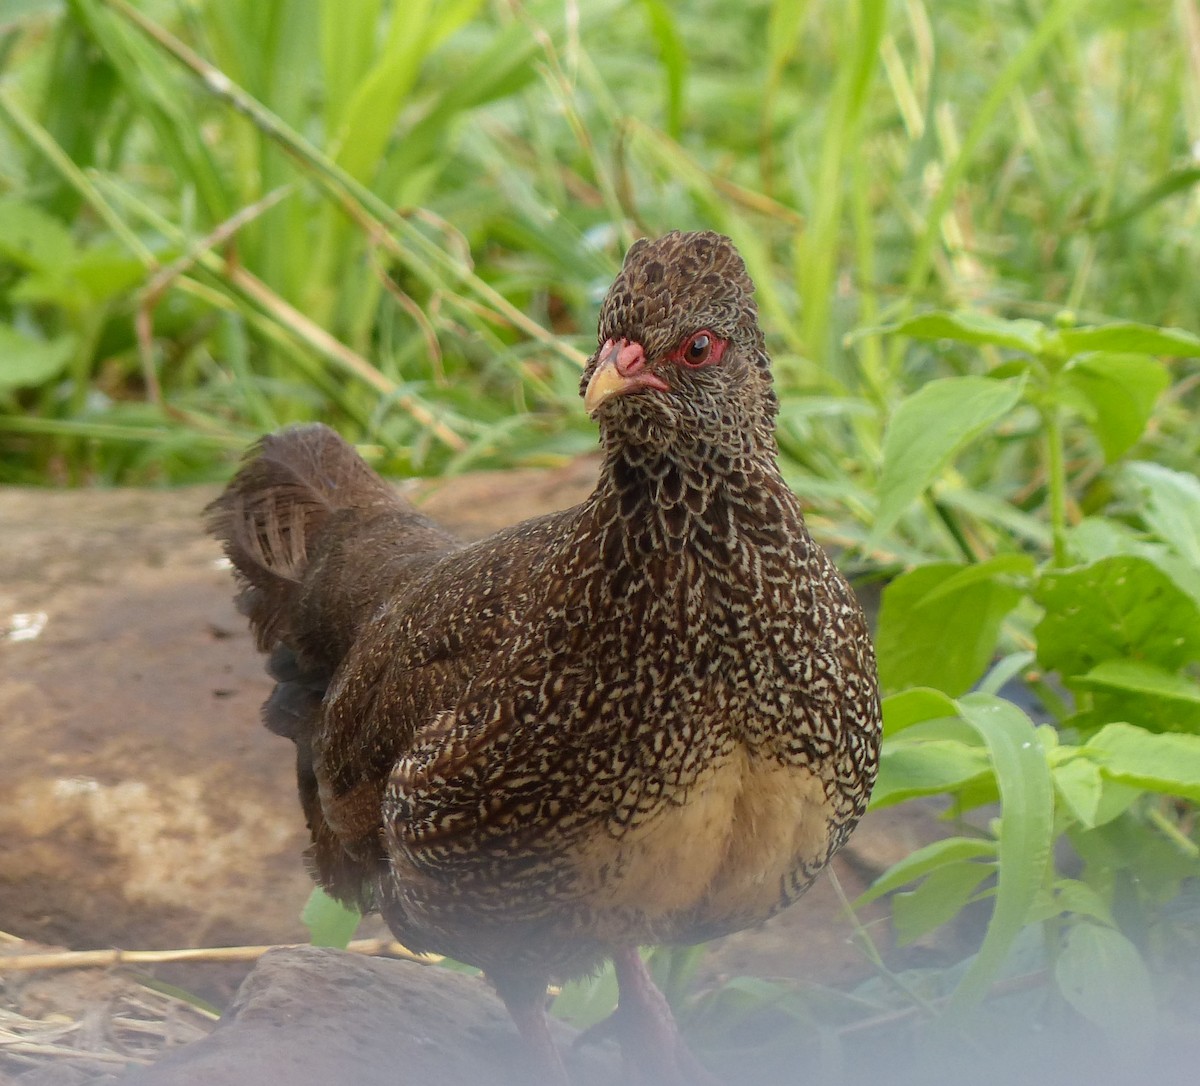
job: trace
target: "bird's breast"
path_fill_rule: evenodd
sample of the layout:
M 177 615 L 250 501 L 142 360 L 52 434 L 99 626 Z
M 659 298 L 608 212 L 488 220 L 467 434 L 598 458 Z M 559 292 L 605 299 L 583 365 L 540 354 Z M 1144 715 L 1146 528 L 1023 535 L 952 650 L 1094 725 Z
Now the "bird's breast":
M 822 781 L 808 768 L 756 757 L 740 744 L 700 775 L 681 802 L 664 801 L 656 811 L 624 831 L 591 837 L 574 858 L 580 882 L 588 885 L 587 897 L 594 910 L 600 938 L 608 917 L 615 930 L 627 931 L 632 915 L 641 919 L 646 942 L 687 938 L 690 931 L 744 926 L 766 918 L 788 902 L 797 870 L 815 870 L 825 861 L 830 837 L 830 807 Z

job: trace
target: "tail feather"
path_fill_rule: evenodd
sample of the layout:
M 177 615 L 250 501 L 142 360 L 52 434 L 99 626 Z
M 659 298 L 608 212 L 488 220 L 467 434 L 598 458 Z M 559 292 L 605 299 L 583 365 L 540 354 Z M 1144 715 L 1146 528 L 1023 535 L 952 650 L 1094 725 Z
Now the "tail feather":
M 251 451 L 249 457 L 225 491 L 207 508 L 208 531 L 221 541 L 243 584 L 238 606 L 249 619 L 260 650 L 267 651 L 279 640 L 288 640 L 288 619 L 321 534 L 333 514 L 346 509 L 373 511 L 404 508 L 400 499 L 332 429 L 317 424 L 291 428 L 263 438 Z
M 222 543 L 240 581 L 239 608 L 248 618 L 260 650 L 271 652 L 267 669 L 278 685 L 263 707 L 263 721 L 270 730 L 295 742 L 298 792 L 313 842 L 309 854 L 315 877 L 335 898 L 362 908 L 370 906 L 382 854 L 381 845 L 342 840 L 325 818 L 314 751 L 318 747 L 326 686 L 363 625 L 386 597 L 398 591 L 420 565 L 457 544 L 454 538 L 410 506 L 382 481 L 336 433 L 321 424 L 291 428 L 261 439 L 223 493 L 206 510 L 208 531 Z

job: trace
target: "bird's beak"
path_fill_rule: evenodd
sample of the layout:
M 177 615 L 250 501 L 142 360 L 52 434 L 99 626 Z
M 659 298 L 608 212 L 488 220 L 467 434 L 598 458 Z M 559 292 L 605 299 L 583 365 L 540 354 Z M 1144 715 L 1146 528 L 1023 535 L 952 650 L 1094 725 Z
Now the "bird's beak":
M 590 379 L 584 394 L 584 405 L 588 415 L 594 415 L 603 403 L 616 396 L 623 395 L 649 388 L 666 391 L 670 388 L 663 379 L 647 370 L 644 350 L 641 345 L 623 339 L 607 341 L 602 348 L 595 371 Z

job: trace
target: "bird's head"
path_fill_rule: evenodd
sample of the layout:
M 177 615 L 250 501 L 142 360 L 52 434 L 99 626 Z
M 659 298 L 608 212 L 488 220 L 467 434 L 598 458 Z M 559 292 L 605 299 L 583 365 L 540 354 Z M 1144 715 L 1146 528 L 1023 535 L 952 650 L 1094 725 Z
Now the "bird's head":
M 586 365 L 581 384 L 586 410 L 599 421 L 604 440 L 667 450 L 689 443 L 741 448 L 770 444 L 777 403 L 771 385 L 769 365 L 753 299 L 754 286 L 731 240 L 713 232 L 685 233 L 673 232 L 653 241 L 640 238 L 628 251 L 621 271 L 606 297 L 599 317 L 598 348 Z

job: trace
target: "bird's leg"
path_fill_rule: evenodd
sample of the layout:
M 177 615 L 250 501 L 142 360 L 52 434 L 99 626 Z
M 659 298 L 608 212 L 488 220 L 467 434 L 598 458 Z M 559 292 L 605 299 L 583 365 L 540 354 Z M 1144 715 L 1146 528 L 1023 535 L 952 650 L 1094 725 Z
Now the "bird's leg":
M 652 979 L 635 946 L 621 946 L 614 951 L 614 963 L 619 990 L 618 1006 L 609 1022 L 601 1023 L 599 1033 L 614 1034 L 620 1042 L 629 1072 L 653 1086 L 719 1086 L 718 1081 L 702 1067 L 686 1046 L 667 1001 Z
M 570 1086 L 570 1080 L 560 1054 L 551 1035 L 546 1014 L 546 993 L 544 985 L 540 990 L 532 990 L 523 986 L 515 990 L 499 989 L 499 993 L 530 1052 L 531 1062 L 536 1069 L 537 1086 Z

